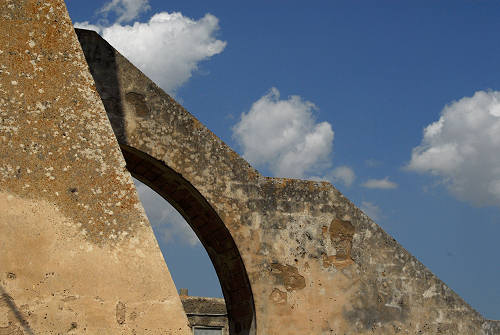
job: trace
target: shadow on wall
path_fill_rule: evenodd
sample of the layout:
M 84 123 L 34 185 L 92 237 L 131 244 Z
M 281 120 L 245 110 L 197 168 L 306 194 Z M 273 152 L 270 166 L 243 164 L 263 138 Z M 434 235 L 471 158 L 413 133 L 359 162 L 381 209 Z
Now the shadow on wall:
M 34 335 L 34 334 L 25 318 L 23 316 L 11 296 L 6 292 L 4 288 L 0 284 L 0 307 L 6 307 L 11 313 L 6 314 L 13 314 L 19 323 L 23 328 L 25 333 L 29 335 Z M 16 329 L 10 329 L 18 327 L 10 321 L 6 328 L 0 327 L 0 331 L 7 330 L 6 334 L 14 334 Z
M 218 276 L 226 303 L 229 322 L 230 334 L 255 334 L 255 310 L 252 291 L 243 261 L 236 245 L 230 233 L 215 211 L 201 194 L 186 180 L 179 174 L 161 162 L 142 152 L 128 146 L 121 144 L 122 152 L 127 163 L 127 168 L 132 176 L 148 186 L 169 202 L 184 218 L 189 224 L 206 250 L 210 258 Z

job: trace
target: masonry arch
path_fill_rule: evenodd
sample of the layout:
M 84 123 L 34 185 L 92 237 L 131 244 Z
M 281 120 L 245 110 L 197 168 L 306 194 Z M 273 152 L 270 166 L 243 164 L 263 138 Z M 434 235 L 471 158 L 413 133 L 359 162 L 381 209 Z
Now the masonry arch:
M 255 310 L 252 291 L 245 266 L 237 247 L 229 231 L 213 208 L 195 187 L 179 173 L 146 153 L 124 144 L 119 144 L 127 164 L 126 166 L 132 176 L 147 185 L 170 203 L 184 218 L 194 231 L 205 248 L 213 264 L 221 285 L 228 313 L 230 334 L 252 334 L 255 327 Z
M 338 333 L 372 334 L 375 326 L 380 333 L 393 333 L 395 327 L 418 333 L 423 315 L 430 320 L 437 310 L 443 311 L 428 330 L 435 333 L 443 326 L 443 319 L 451 334 L 459 333 L 459 329 L 469 329 L 468 333 L 478 333 L 486 326 L 497 327 L 484 319 L 329 183 L 264 177 L 213 133 L 94 32 L 77 30 L 81 45 L 114 132 L 132 174 L 171 201 L 191 225 L 205 246 L 219 276 L 228 307 L 232 334 L 305 334 Z M 429 301 L 426 293 L 437 292 Z
M 209 179 L 187 173 L 178 163 L 186 159 L 173 160 L 167 159 L 163 151 L 173 147 L 167 136 L 162 135 L 159 139 L 140 128 L 142 122 L 148 120 L 152 122 L 150 130 L 161 134 L 177 124 L 182 127 L 186 121 L 189 126 L 201 127 L 198 121 L 191 117 L 186 118 L 186 111 L 181 108 L 167 95 L 124 58 L 96 33 L 92 31 L 76 29 L 77 34 L 110 122 L 126 162 L 126 167 L 132 175 L 155 191 L 170 203 L 184 218 L 196 234 L 210 257 L 220 282 L 227 308 L 230 334 L 252 335 L 256 333 L 256 314 L 253 294 L 246 267 L 236 243 L 224 220 L 220 216 L 221 211 L 213 208 L 218 205 L 225 205 L 222 200 L 210 198 L 211 192 L 203 188 L 210 184 Z M 174 103 L 179 114 L 166 114 L 165 104 Z M 162 114 L 154 118 L 153 109 Z M 177 120 L 168 119 L 169 115 L 178 118 Z M 185 151 L 181 156 L 190 155 Z

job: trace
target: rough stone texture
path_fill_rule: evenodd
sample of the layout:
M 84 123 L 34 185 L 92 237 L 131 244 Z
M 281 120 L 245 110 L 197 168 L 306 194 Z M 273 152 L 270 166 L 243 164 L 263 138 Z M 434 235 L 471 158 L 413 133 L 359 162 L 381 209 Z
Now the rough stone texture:
M 220 298 L 203 297 L 189 296 L 181 296 L 182 305 L 184 309 L 187 314 L 201 314 L 216 315 L 214 314 L 222 315 L 226 315 L 227 312 L 224 299 Z
M 229 335 L 229 330 L 227 312 L 224 299 L 220 298 L 185 296 L 181 295 L 181 300 L 185 311 L 191 326 L 192 327 L 216 327 L 221 329 L 223 335 Z
M 190 330 L 178 295 L 139 200 L 94 83 L 64 4 L 63 0 L 1 0 L 0 5 L 0 298 L 0 334 L 189 334 Z
M 328 183 L 263 177 L 175 101 L 159 88 L 94 32 L 79 30 L 78 35 L 93 76 L 130 171 L 173 203 L 191 225 L 208 251 L 220 279 L 228 310 L 231 333 L 236 334 L 485 334 L 500 334 L 499 324 L 484 319 L 377 225 Z

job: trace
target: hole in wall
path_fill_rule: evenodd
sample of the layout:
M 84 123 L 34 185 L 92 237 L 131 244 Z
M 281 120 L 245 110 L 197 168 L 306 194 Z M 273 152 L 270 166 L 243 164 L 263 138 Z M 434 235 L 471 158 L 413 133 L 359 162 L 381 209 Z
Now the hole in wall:
M 188 289 L 189 296 L 210 297 L 223 298 L 222 292 L 219 280 L 211 261 L 205 249 L 192 229 L 178 211 L 166 200 L 148 186 L 134 178 L 134 181 L 141 201 L 148 217 L 161 250 L 177 289 Z

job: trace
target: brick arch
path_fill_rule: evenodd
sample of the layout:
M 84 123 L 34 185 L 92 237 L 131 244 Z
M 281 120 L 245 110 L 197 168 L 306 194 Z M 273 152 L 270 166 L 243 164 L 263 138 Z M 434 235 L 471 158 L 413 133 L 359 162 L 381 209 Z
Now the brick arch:
M 213 264 L 219 279 L 226 303 L 231 334 L 252 334 L 255 322 L 255 311 L 252 291 L 245 266 L 237 247 L 229 231 L 213 208 L 194 186 L 180 174 L 160 161 L 141 151 L 121 143 L 122 152 L 127 164 L 126 167 L 132 175 L 155 191 L 176 208 L 192 228 L 205 248 Z

